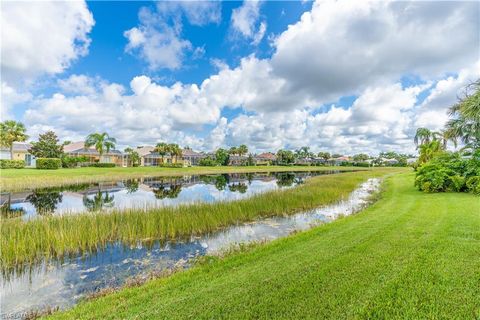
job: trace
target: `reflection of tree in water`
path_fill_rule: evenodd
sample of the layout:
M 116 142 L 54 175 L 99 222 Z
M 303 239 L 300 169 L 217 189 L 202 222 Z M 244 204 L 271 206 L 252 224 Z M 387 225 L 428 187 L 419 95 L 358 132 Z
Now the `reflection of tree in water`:
M 125 187 L 125 188 L 129 194 L 137 192 L 139 187 L 139 183 L 138 180 L 132 179 L 133 180 L 128 180 L 124 183 Z
M 247 173 L 247 180 L 249 185 L 251 185 L 252 181 L 253 181 L 254 175 L 253 173 Z
M 225 190 L 228 184 L 230 179 L 228 174 L 224 174 L 220 175 L 212 175 L 200 176 L 200 180 L 205 183 L 208 184 L 213 184 L 216 188 L 217 190 L 221 191 Z
M 11 205 L 11 193 L 8 194 L 8 199 L 0 208 L 0 216 L 3 218 L 14 218 L 22 216 L 25 212 L 24 208 L 12 208 Z
M 295 178 L 295 174 L 291 173 L 277 173 L 276 176 L 277 181 L 276 181 L 278 186 L 281 187 L 289 187 L 293 185 L 295 183 L 299 182 L 299 180 Z
M 170 185 L 161 185 L 153 190 L 154 196 L 158 199 L 172 198 L 177 198 L 180 193 L 182 188 L 181 184 L 174 184 Z
M 228 184 L 229 180 L 229 176 L 227 175 L 220 175 L 218 176 L 217 176 L 214 183 L 217 190 L 221 191 L 225 190 L 225 189 Z
M 37 214 L 46 214 L 54 212 L 59 202 L 61 202 L 63 197 L 60 192 L 53 192 L 35 191 L 25 199 L 35 207 Z
M 83 196 L 83 205 L 90 211 L 98 211 L 105 207 L 105 208 L 109 208 L 113 207 L 114 203 L 114 196 L 110 194 L 107 192 L 102 193 L 102 192 L 103 191 L 99 190 L 98 191 L 94 196 L 93 198 L 90 198 L 86 195 Z
M 229 186 L 229 190 L 233 192 L 238 192 L 243 194 L 244 193 L 247 191 L 248 187 L 245 183 L 240 182 L 238 183 L 234 183 L 230 185 Z

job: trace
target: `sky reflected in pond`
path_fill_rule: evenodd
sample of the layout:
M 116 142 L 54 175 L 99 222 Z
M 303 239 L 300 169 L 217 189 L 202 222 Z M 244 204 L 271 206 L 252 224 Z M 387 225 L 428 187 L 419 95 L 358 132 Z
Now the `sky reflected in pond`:
M 309 177 L 318 175 L 335 173 L 334 171 L 320 172 L 287 172 L 234 174 L 200 175 L 177 177 L 160 177 L 126 180 L 40 189 L 30 191 L 11 193 L 1 193 L 2 217 L 18 217 L 29 218 L 40 215 L 63 214 L 102 210 L 170 206 L 195 203 L 208 203 L 222 201 L 232 201 L 246 198 L 259 193 L 286 187 L 291 187 L 302 183 Z

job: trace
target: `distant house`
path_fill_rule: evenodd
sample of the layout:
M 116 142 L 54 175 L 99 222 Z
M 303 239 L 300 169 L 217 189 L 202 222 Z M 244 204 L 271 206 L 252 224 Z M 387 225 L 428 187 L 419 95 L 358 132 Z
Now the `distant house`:
M 111 150 L 105 153 L 100 157 L 99 153 L 93 146 L 86 148 L 84 142 L 75 142 L 64 146 L 64 153 L 70 156 L 83 156 L 88 158 L 88 162 L 94 163 L 98 162 L 103 163 L 113 163 L 119 166 L 127 166 L 127 156 L 120 151 L 116 150 Z
M 381 163 L 388 166 L 389 165 L 394 165 L 399 164 L 399 161 L 397 159 L 391 158 L 380 158 Z
M 414 157 L 416 158 L 407 158 L 407 164 L 410 164 L 408 165 L 416 163 L 418 160 L 418 158 Z
M 277 159 L 275 154 L 270 152 L 266 152 L 256 155 L 254 158 L 255 165 L 271 165 L 276 162 L 276 158 Z
M 350 157 L 346 156 L 340 156 L 342 157 L 335 158 L 331 158 L 327 160 L 327 162 L 329 165 L 338 166 L 343 164 L 344 163 L 351 162 L 352 160 Z
M 241 166 L 246 164 L 248 159 L 248 157 L 246 156 L 230 155 L 229 160 L 229 165 L 232 166 Z
M 29 149 L 33 146 L 29 143 L 23 142 L 14 142 L 12 146 L 13 158 L 9 148 L 0 148 L 0 159 L 11 160 L 24 160 L 27 167 L 35 167 L 36 163 L 35 155 L 30 154 Z
M 143 146 L 139 147 L 135 150 L 139 155 L 141 159 L 140 166 L 160 166 L 164 165 L 180 163 L 180 164 L 184 165 L 183 159 L 181 156 L 177 157 L 173 156 L 168 153 L 164 155 L 162 155 L 155 151 L 155 147 L 151 146 Z
M 185 166 L 195 166 L 199 165 L 200 160 L 206 158 L 208 154 L 196 152 L 190 149 L 183 149 L 182 152 L 182 157 L 184 161 Z

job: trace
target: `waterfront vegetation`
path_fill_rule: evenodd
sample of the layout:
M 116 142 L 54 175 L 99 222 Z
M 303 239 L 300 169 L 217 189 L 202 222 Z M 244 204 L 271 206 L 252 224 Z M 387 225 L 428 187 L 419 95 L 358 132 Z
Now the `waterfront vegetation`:
M 391 319 L 476 319 L 480 317 L 480 280 L 477 273 L 480 268 L 480 202 L 477 196 L 465 193 L 424 193 L 417 191 L 413 185 L 414 173 L 403 173 L 387 177 L 381 199 L 363 212 L 295 235 L 222 258 L 208 258 L 196 267 L 169 277 L 151 281 L 140 287 L 127 288 L 116 293 L 81 303 L 68 312 L 53 314 L 53 319 L 131 319 L 135 318 L 152 319 L 219 318 L 228 317 L 234 319 L 256 318 Z M 340 183 L 337 179 L 349 176 L 359 181 L 361 176 L 368 173 L 335 175 L 312 179 L 308 186 L 298 188 L 305 198 L 304 191 L 324 180 Z M 314 197 L 322 195 L 321 189 L 317 189 Z
M 6 169 L 1 171 L 0 187 L 1 191 L 16 191 L 20 190 L 86 183 L 148 177 L 174 176 L 208 174 L 233 173 L 266 172 L 295 171 L 354 170 L 366 170 L 366 168 L 350 167 L 326 167 L 304 166 L 245 166 L 233 167 L 220 166 L 216 167 L 196 167 L 174 168 L 150 167 L 125 167 L 103 168 L 87 167 L 52 170 L 26 169 L 19 170 L 11 169 Z
M 0 245 L 2 249 L 1 256 L 2 270 L 7 273 L 15 269 L 19 269 L 27 263 L 32 263 L 51 258 L 60 258 L 66 255 L 98 250 L 113 241 L 120 241 L 126 244 L 146 243 L 157 240 L 179 239 L 193 235 L 207 233 L 239 222 L 250 221 L 257 218 L 269 216 L 291 214 L 331 203 L 345 197 L 367 178 L 382 176 L 389 173 L 408 170 L 404 168 L 377 168 L 379 169 L 320 176 L 308 179 L 305 184 L 295 188 L 284 190 L 279 190 L 257 195 L 247 199 L 231 202 L 222 202 L 211 204 L 200 204 L 161 208 L 120 210 L 114 210 L 108 213 L 103 212 L 58 216 L 45 216 L 40 219 L 25 221 L 18 219 L 3 219 L 2 223 Z

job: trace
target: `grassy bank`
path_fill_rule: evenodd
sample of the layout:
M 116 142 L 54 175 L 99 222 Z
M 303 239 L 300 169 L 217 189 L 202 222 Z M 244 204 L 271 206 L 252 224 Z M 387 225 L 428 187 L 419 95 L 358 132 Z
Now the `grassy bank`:
M 263 216 L 288 214 L 330 203 L 348 195 L 360 183 L 369 177 L 382 175 L 386 173 L 406 169 L 379 169 L 374 170 L 323 176 L 308 179 L 304 185 L 291 189 L 274 191 L 254 196 L 240 201 L 209 204 L 201 204 L 177 207 L 155 208 L 147 210 L 131 210 L 113 211 L 107 214 L 102 212 L 65 216 L 53 216 L 27 221 L 16 219 L 4 219 L 2 223 L 0 244 L 1 248 L 0 261 L 3 270 L 11 270 L 26 263 L 33 263 L 43 258 L 59 257 L 85 251 L 92 251 L 102 247 L 108 242 L 119 240 L 129 244 L 141 240 L 158 239 L 162 240 L 179 238 L 209 232 L 238 222 L 251 220 Z
M 55 319 L 186 319 L 226 318 L 237 319 L 253 318 L 404 319 L 480 319 L 480 199 L 474 195 L 457 193 L 425 194 L 413 189 L 413 174 L 401 174 L 388 178 L 382 199 L 364 212 L 300 234 L 257 247 L 252 250 L 206 264 L 168 278 L 152 281 L 141 287 L 129 288 L 108 296 L 80 304 L 71 311 L 54 315 Z
M 246 166 L 244 167 L 197 167 L 175 168 L 147 167 L 133 167 L 97 168 L 91 167 L 81 168 L 50 170 L 28 169 L 2 169 L 0 173 L 0 189 L 3 191 L 16 191 L 27 189 L 84 183 L 118 180 L 123 179 L 157 176 L 175 176 L 201 174 L 236 173 L 261 172 L 291 171 L 344 170 L 364 170 L 369 168 L 347 167 L 321 167 L 299 166 L 286 167 L 286 166 Z

